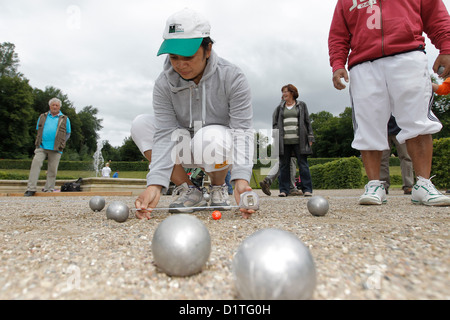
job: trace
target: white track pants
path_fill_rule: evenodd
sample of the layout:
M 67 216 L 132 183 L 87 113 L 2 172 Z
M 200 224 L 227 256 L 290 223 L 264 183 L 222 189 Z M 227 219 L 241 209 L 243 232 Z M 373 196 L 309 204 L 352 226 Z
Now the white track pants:
M 185 132 L 186 136 L 182 133 L 176 148 L 172 152 L 172 157 L 176 159 L 174 163 L 181 164 L 187 168 L 195 168 L 199 167 L 204 168 L 206 172 L 222 171 L 230 166 L 233 149 L 233 139 L 231 134 L 229 128 L 218 125 L 209 125 L 198 130 L 192 139 L 187 131 Z M 154 123 L 155 119 L 153 115 L 148 114 L 144 114 L 136 117 L 132 122 L 131 133 L 132 138 L 142 153 L 153 149 L 155 128 Z
M 387 126 L 391 113 L 395 116 L 397 123 L 401 130 L 397 136 L 398 143 L 403 143 L 407 140 L 422 135 L 438 133 L 443 126 L 432 112 L 431 107 L 433 96 L 430 75 L 428 71 L 428 64 L 426 55 L 419 51 L 410 52 L 387 57 L 357 65 L 350 70 L 350 91 L 353 113 L 354 138 L 352 147 L 358 150 L 384 150 L 389 149 L 387 134 Z

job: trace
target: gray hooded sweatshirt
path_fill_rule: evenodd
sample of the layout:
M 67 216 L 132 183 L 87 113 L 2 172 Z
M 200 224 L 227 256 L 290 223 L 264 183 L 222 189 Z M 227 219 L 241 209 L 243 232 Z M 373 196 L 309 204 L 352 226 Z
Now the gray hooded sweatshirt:
M 193 136 L 199 123 L 204 127 L 210 125 L 221 125 L 232 129 L 233 143 L 233 163 L 231 180 L 242 179 L 250 182 L 253 164 L 253 135 L 252 122 L 253 114 L 250 88 L 246 77 L 238 67 L 221 58 L 212 50 L 211 54 L 202 77 L 198 85 L 191 81 L 184 80 L 172 67 L 168 56 L 164 64 L 164 69 L 156 81 L 153 94 L 153 105 L 155 117 L 155 132 L 150 171 L 147 176 L 147 185 L 160 185 L 167 189 L 174 164 L 171 157 L 171 153 L 177 142 L 171 139 L 172 133 L 177 129 L 186 129 Z

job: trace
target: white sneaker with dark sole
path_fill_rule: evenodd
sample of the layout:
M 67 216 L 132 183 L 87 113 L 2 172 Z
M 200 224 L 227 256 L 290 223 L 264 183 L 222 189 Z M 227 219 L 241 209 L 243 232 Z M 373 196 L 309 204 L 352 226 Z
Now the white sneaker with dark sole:
M 416 183 L 412 189 L 411 202 L 414 204 L 432 206 L 450 206 L 450 197 L 448 197 L 439 192 L 433 184 L 430 179 L 426 179 L 419 176 Z
M 384 186 L 382 182 L 378 180 L 371 180 L 365 187 L 365 192 L 359 199 L 359 204 L 362 205 L 380 205 L 385 204 L 387 203 L 386 192 Z

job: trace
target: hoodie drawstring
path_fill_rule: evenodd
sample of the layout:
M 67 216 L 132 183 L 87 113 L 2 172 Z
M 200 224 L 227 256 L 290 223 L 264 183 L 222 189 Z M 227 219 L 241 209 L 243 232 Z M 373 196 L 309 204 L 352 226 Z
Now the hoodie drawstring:
M 205 125 L 206 123 L 206 89 L 205 82 L 203 82 L 202 85 L 202 124 Z
M 190 108 L 190 115 L 189 124 L 189 128 L 192 128 L 193 127 L 192 120 L 192 87 L 189 87 L 190 92 L 189 96 L 190 96 L 189 104 Z
M 206 123 L 206 86 L 204 82 L 202 84 L 202 102 L 201 100 L 202 108 L 202 125 L 205 125 Z M 190 115 L 189 124 L 189 128 L 193 128 L 192 106 L 192 94 L 193 96 L 192 88 L 194 87 L 190 86 L 189 88 L 190 92 L 189 96 L 190 96 L 189 106 L 190 110 L 189 109 Z

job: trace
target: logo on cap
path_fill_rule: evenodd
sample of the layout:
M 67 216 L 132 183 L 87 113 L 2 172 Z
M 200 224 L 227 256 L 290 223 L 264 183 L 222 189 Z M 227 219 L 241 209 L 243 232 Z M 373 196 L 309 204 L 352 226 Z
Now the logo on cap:
M 170 25 L 169 26 L 169 34 L 175 33 L 184 32 L 184 29 L 181 24 L 172 24 Z

